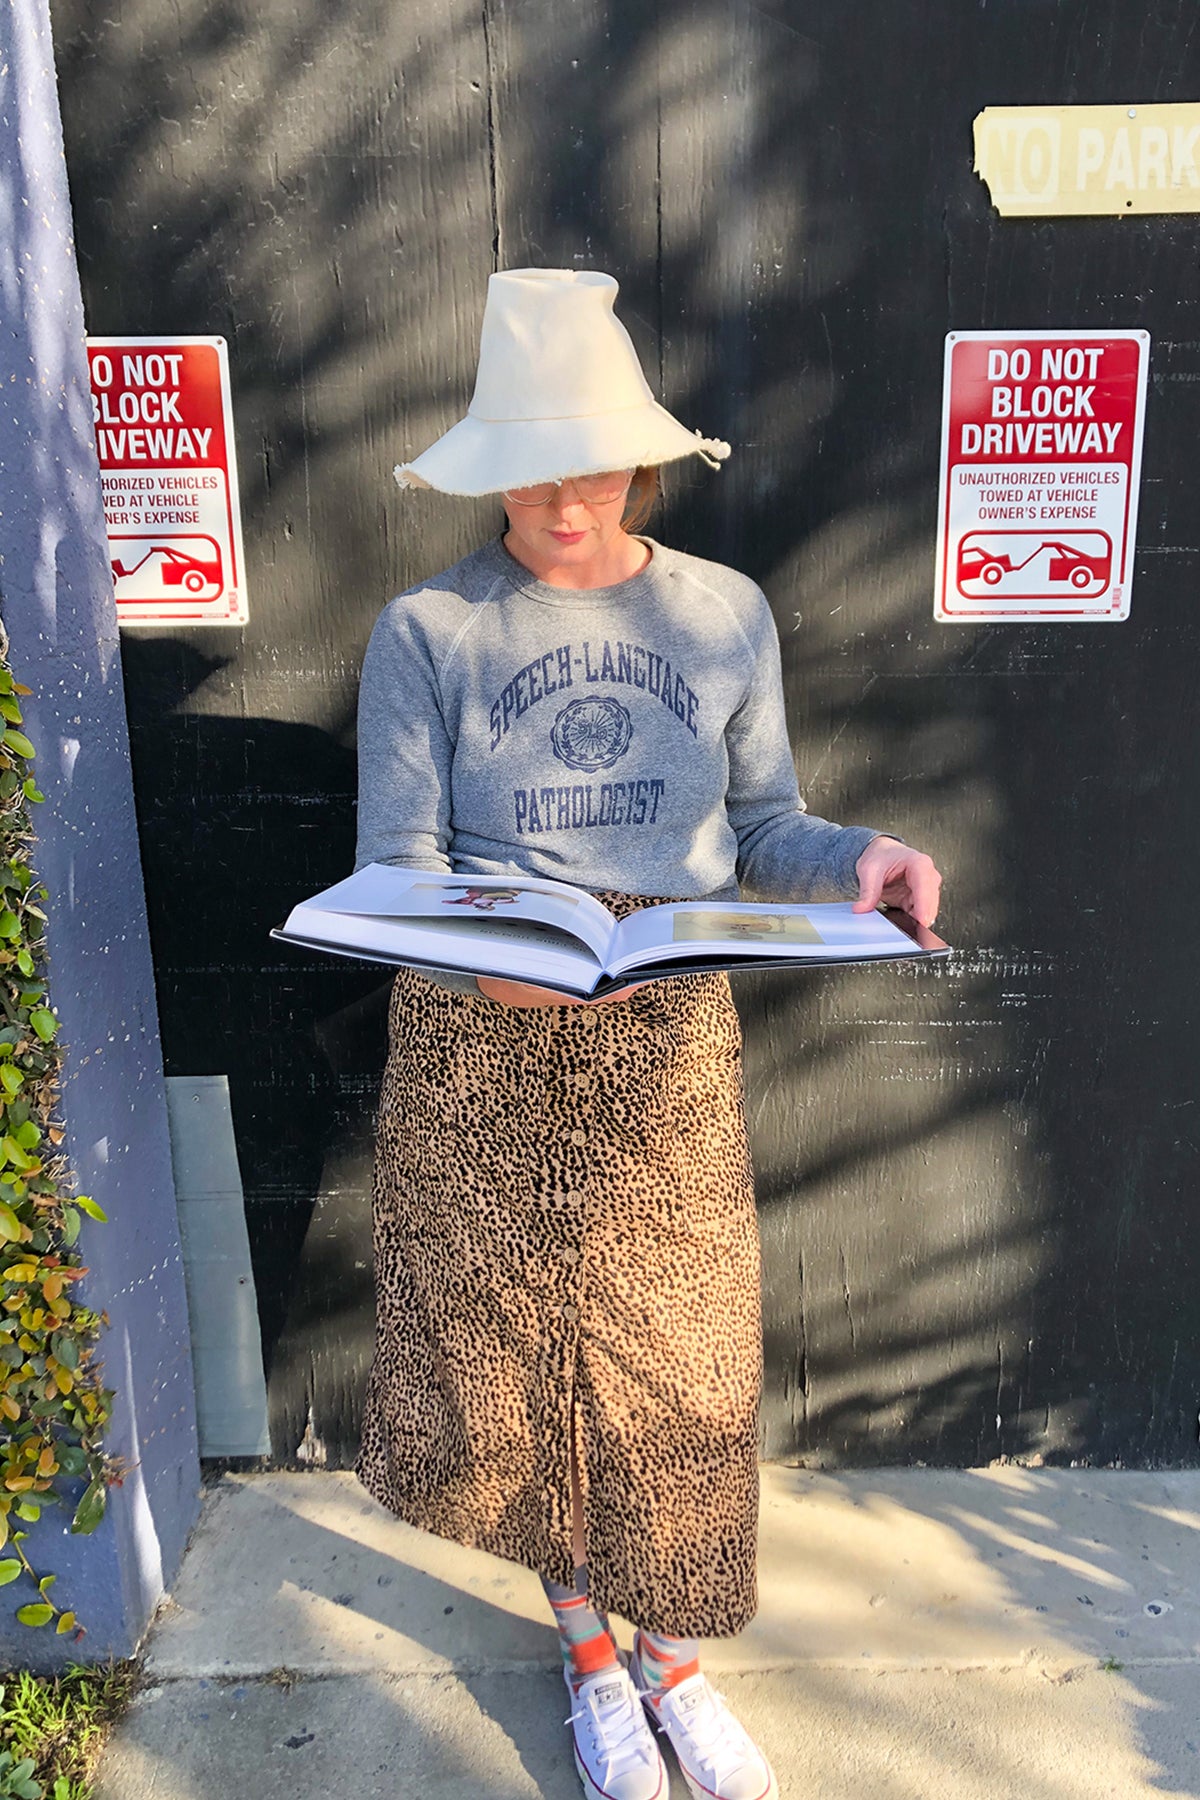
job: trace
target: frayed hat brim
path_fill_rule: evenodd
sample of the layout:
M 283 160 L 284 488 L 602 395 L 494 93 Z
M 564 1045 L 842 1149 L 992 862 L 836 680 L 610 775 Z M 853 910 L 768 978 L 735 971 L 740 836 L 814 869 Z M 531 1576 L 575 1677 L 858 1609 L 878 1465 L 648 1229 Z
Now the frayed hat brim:
M 395 466 L 394 476 L 400 487 L 427 488 L 464 497 L 476 497 L 609 469 L 660 464 L 696 454 L 715 469 L 731 454 L 729 443 L 690 432 L 660 404 L 652 400 L 642 406 L 594 416 L 558 419 L 486 420 L 469 413 L 412 462 Z

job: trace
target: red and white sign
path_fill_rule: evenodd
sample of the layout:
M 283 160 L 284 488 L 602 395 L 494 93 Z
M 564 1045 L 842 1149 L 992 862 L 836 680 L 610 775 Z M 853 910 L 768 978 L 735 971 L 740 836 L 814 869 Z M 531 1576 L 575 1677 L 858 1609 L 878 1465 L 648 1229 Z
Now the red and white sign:
M 93 410 L 119 624 L 175 623 L 241 625 L 248 620 L 226 342 L 220 337 L 98 337 L 87 340 Z
M 1080 620 L 1120 621 L 1129 613 L 1150 334 L 1142 330 L 950 333 L 946 342 L 935 615 L 941 621 Z

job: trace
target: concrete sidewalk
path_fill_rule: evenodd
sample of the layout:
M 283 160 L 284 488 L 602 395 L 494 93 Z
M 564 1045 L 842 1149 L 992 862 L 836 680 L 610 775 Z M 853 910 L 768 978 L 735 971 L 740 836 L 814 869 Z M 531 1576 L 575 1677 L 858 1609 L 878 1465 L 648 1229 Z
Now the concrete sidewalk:
M 764 1472 L 760 1616 L 740 1639 L 706 1645 L 706 1667 L 775 1763 L 784 1800 L 1081 1800 L 1200 1795 L 1200 1474 L 993 1469 L 967 1472 L 906 1471 L 827 1475 L 770 1465 Z M 350 1473 L 226 1476 L 210 1489 L 181 1574 L 145 1646 L 151 1680 L 108 1747 L 96 1800 L 328 1800 L 328 1796 L 578 1800 L 555 1637 L 534 1575 L 403 1527 L 366 1495 Z M 676 1771 L 672 1799 L 687 1800 Z

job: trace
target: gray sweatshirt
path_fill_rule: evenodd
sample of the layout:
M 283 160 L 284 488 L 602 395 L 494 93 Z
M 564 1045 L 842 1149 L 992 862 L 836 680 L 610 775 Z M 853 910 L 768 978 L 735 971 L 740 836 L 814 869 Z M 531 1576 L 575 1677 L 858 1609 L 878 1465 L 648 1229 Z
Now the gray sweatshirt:
M 736 898 L 743 887 L 766 901 L 856 898 L 855 862 L 876 831 L 832 824 L 804 812 L 787 738 L 776 628 L 761 588 L 741 573 L 644 539 L 653 554 L 645 570 L 613 586 L 588 590 L 555 588 L 533 576 L 496 538 L 449 569 L 392 600 L 377 620 L 364 658 L 358 712 L 359 797 L 356 869 L 372 861 L 466 873 L 522 874 L 664 898 Z M 476 991 L 473 977 L 450 984 Z

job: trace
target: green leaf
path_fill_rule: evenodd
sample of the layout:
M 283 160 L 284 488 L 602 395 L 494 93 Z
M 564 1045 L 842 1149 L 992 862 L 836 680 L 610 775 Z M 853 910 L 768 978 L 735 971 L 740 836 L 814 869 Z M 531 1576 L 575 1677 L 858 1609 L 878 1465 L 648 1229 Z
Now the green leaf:
M 15 1509 L 18 1516 L 30 1522 L 36 1521 L 40 1516 L 41 1506 L 36 1502 L 24 1500 L 19 1503 Z
M 22 714 L 19 704 L 15 698 L 11 696 L 11 688 L 0 688 L 0 716 L 14 724 L 20 724 L 22 720 Z
M 71 1247 L 76 1243 L 80 1228 L 80 1214 L 73 1206 L 63 1206 L 63 1238 L 67 1247 Z
M 38 1582 L 38 1588 L 44 1597 L 49 1588 L 56 1581 L 57 1577 L 55 1573 L 49 1573 L 41 1578 Z
M 95 1530 L 104 1514 L 106 1503 L 106 1490 L 103 1482 L 94 1480 L 85 1491 L 78 1504 L 70 1528 L 73 1533 L 86 1534 Z
M 103 1208 L 93 1199 L 87 1196 L 80 1195 L 74 1197 L 73 1204 L 86 1213 L 90 1217 L 101 1222 L 107 1222 L 107 1215 Z
M 18 1170 L 23 1171 L 28 1168 L 32 1159 L 27 1154 L 15 1137 L 11 1133 L 5 1135 L 0 1141 L 0 1153 L 7 1162 L 12 1164 Z
M 16 959 L 18 967 L 21 973 L 30 977 L 34 972 L 35 966 L 33 958 L 27 948 L 22 947 L 18 950 Z
M 30 1024 L 40 1039 L 44 1042 L 49 1042 L 55 1035 L 57 1028 L 57 1021 L 51 1012 L 43 1008 L 37 1008 L 30 1013 Z
M 0 1241 L 19 1242 L 21 1237 L 21 1228 L 16 1215 L 8 1205 L 0 1201 Z
M 31 1150 L 37 1147 L 41 1139 L 41 1133 L 37 1125 L 32 1120 L 28 1120 L 17 1128 L 13 1135 L 20 1146 L 26 1150 Z
M 74 1611 L 67 1611 L 61 1615 L 56 1626 L 56 1633 L 61 1635 L 75 1628 L 76 1621 Z M 61 1778 L 55 1783 L 55 1791 L 57 1795 Z M 63 1795 L 65 1800 L 67 1790 L 64 1782 L 63 1789 Z
M 18 1559 L 6 1559 L 0 1562 L 0 1586 L 9 1584 L 21 1574 L 23 1566 Z
M 72 1370 L 78 1368 L 79 1348 L 76 1339 L 68 1333 L 56 1330 L 51 1337 L 51 1349 L 55 1357 L 65 1367 Z
M 13 750 L 19 755 L 30 760 L 35 756 L 34 747 L 27 737 L 10 727 L 3 732 L 3 736 L 0 740 L 4 746 Z
M 21 1070 L 10 1060 L 0 1061 L 0 1085 L 9 1096 L 14 1095 L 19 1092 L 24 1083 L 24 1076 Z
M 44 801 L 45 797 L 43 792 L 39 790 L 33 777 L 27 777 L 22 785 L 26 798 L 34 802 L 40 803 Z
M 21 936 L 21 922 L 17 915 L 9 909 L 4 909 L 0 914 L 0 938 L 12 939 Z
M 45 1625 L 54 1614 L 54 1607 L 48 1604 L 30 1603 L 17 1609 L 16 1617 L 22 1623 L 32 1627 Z

